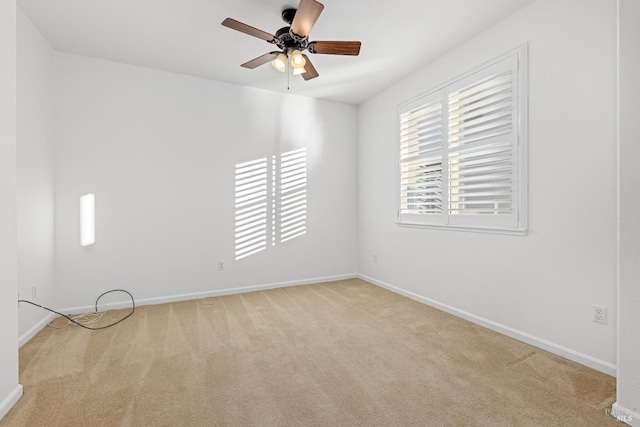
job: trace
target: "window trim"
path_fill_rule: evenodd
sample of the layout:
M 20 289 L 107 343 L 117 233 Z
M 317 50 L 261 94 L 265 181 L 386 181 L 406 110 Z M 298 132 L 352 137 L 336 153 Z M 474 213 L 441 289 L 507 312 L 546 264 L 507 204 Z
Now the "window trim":
M 430 97 L 441 91 L 446 91 L 449 87 L 469 78 L 509 58 L 515 58 L 516 63 L 517 93 L 516 98 L 518 113 L 516 117 L 516 132 L 517 156 L 515 168 L 515 189 L 517 193 L 514 205 L 516 212 L 515 226 L 487 225 L 476 224 L 468 225 L 464 224 L 430 223 L 412 221 L 408 218 L 401 220 L 401 216 L 408 217 L 412 214 L 401 214 L 399 209 L 401 200 L 401 163 L 400 152 L 396 143 L 396 164 L 397 168 L 396 179 L 397 204 L 396 225 L 405 227 L 461 231 L 482 232 L 499 234 L 526 235 L 528 230 L 528 45 L 524 44 L 447 81 L 402 103 L 397 106 L 397 131 L 396 135 L 400 135 L 400 118 L 403 113 L 418 106 Z M 443 154 L 448 148 L 447 144 L 443 144 Z M 443 165 L 443 175 L 447 166 Z M 447 215 L 444 208 L 443 216 Z M 448 110 L 447 106 L 443 107 Z

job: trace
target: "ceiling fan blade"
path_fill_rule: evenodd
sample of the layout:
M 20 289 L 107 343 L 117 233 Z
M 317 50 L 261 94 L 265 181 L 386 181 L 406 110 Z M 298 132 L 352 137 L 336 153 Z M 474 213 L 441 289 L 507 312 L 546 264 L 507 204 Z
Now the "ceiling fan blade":
M 359 55 L 361 44 L 359 41 L 315 41 L 308 44 L 310 53 L 319 54 L 346 55 L 356 56 Z
M 324 8 L 324 5 L 315 0 L 300 0 L 298 7 L 291 25 L 291 31 L 297 35 L 303 37 L 308 36 L 311 30 Z
M 275 38 L 275 36 L 271 34 L 248 25 L 238 21 L 231 18 L 226 18 L 222 23 L 223 26 L 239 31 L 244 33 L 264 40 L 268 42 L 272 42 Z
M 245 67 L 243 68 L 253 69 L 257 67 L 267 63 L 274 60 L 281 52 L 276 51 L 274 52 L 270 52 L 260 56 L 245 63 L 240 66 Z
M 305 73 L 301 74 L 305 81 L 308 80 L 318 77 L 319 75 L 317 71 L 311 62 L 307 55 L 303 54 L 304 59 L 305 58 L 306 62 L 304 66 L 305 70 L 306 70 Z

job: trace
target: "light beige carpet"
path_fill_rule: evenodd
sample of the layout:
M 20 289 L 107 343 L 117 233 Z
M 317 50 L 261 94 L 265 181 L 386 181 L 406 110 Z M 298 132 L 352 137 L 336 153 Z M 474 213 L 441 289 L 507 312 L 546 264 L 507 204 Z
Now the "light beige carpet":
M 135 315 L 115 327 L 94 332 L 66 325 L 64 319 L 55 320 L 63 329 L 46 328 L 20 349 L 20 378 L 25 395 L 3 420 L 0 426 L 424 426 L 584 426 L 617 425 L 605 410 L 615 400 L 615 379 L 367 283 L 356 279 L 137 308 Z M 126 311 L 108 313 L 103 322 L 125 315 Z

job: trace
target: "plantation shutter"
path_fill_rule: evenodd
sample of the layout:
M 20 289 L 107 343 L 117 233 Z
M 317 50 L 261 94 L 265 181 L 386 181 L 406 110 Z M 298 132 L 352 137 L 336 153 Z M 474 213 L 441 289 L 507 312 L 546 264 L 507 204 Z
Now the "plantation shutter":
M 450 226 L 513 229 L 521 230 L 527 222 L 520 222 L 519 214 L 524 204 L 526 165 L 519 150 L 519 130 L 526 117 L 521 117 L 519 93 L 521 75 L 518 65 L 520 53 L 515 53 L 399 108 L 400 134 L 399 178 L 400 182 L 399 222 L 405 224 L 426 224 Z
M 443 127 L 444 123 L 443 110 L 443 90 L 405 106 L 400 113 L 400 222 L 423 222 L 428 218 L 434 222 L 442 222 L 446 203 L 443 199 L 444 194 L 442 161 L 443 157 Z
M 458 225 L 516 226 L 517 218 L 516 188 L 517 142 L 517 58 L 510 57 L 451 85 L 448 89 L 448 174 L 449 224 Z

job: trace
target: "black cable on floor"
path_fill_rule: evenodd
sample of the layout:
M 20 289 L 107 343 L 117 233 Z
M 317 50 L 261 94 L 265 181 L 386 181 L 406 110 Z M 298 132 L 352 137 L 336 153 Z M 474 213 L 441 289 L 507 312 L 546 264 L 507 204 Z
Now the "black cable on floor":
M 111 324 L 105 326 L 97 327 L 90 327 L 82 324 L 76 321 L 70 317 L 66 315 L 44 306 L 35 303 L 27 300 L 18 300 L 18 302 L 31 304 L 32 305 L 54 313 L 67 319 L 71 322 L 86 329 L 93 330 L 99 330 L 108 328 L 114 326 L 123 321 L 132 315 L 135 311 L 135 302 L 133 297 L 131 293 L 125 290 L 121 289 L 114 289 L 105 292 L 99 296 L 96 300 L 95 305 L 95 312 L 98 312 L 97 306 L 99 301 L 103 296 L 113 292 L 123 292 L 129 295 L 131 299 L 132 304 L 132 308 L 131 312 L 121 319 Z

